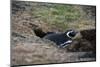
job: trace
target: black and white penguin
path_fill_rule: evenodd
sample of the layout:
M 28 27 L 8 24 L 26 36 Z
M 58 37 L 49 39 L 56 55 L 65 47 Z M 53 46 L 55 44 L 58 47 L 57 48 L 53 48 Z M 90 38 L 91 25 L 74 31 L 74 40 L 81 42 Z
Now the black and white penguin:
M 58 47 L 63 48 L 67 46 L 72 43 L 72 38 L 76 36 L 75 35 L 78 33 L 76 31 L 72 30 L 67 30 L 66 32 L 62 33 L 52 33 L 45 36 L 43 38 L 47 39 L 51 41 L 52 41 L 57 44 Z

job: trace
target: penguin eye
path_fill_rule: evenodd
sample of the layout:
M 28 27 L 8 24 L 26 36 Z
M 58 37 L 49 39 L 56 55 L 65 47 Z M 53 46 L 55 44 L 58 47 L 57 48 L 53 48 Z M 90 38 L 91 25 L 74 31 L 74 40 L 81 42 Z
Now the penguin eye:
M 75 31 L 74 33 L 73 31 L 69 33 L 70 38 L 71 37 L 74 37 L 75 35 Z

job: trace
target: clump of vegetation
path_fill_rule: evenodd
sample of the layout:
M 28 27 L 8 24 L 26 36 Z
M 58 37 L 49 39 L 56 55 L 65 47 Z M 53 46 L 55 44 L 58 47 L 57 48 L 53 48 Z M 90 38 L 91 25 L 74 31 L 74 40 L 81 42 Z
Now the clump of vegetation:
M 36 18 L 35 19 L 42 21 L 45 23 L 47 23 L 52 29 L 52 27 L 56 27 L 56 28 L 61 30 L 62 31 L 63 31 L 72 27 L 73 28 L 80 28 L 81 26 L 80 22 L 83 22 L 84 19 L 84 25 L 86 21 L 86 25 L 87 24 L 91 24 L 92 23 L 87 23 L 88 21 L 85 19 L 87 18 L 86 13 L 82 8 L 81 6 L 75 5 L 74 6 L 72 5 L 58 4 L 53 4 L 47 3 L 49 4 L 44 3 L 40 4 L 42 3 L 35 3 L 34 7 L 32 9 L 32 16 Z M 78 25 L 75 25 L 76 24 Z M 83 24 L 82 25 L 83 27 Z
M 53 25 L 57 27 L 58 28 L 62 28 L 62 30 L 66 30 L 64 29 L 69 28 L 68 24 L 71 22 L 74 22 L 80 19 L 83 15 L 81 12 L 81 10 L 79 6 L 66 5 L 62 4 L 58 5 L 59 4 L 47 4 L 41 5 L 38 3 L 33 7 L 32 14 L 34 18 L 35 16 L 35 19 L 40 20 L 46 23 L 47 23 L 52 26 Z

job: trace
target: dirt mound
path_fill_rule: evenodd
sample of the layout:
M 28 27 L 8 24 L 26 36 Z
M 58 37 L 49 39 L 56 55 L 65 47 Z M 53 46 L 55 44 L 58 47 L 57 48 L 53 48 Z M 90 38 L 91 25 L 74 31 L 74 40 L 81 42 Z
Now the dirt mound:
M 75 51 L 91 51 L 95 52 L 96 50 L 96 30 L 94 29 L 86 29 L 88 30 L 84 30 L 80 31 L 80 35 L 78 35 L 82 37 L 80 38 L 76 38 L 73 42 L 68 48 L 68 50 Z
M 86 61 L 94 61 L 95 59 L 93 56 L 91 59 L 90 55 L 93 53 L 89 52 L 69 52 L 65 49 L 61 49 L 59 48 L 53 43 L 49 41 L 45 40 L 41 40 L 40 38 L 36 37 L 33 37 L 29 38 L 24 39 L 23 37 L 23 39 L 19 38 L 13 39 L 14 44 L 12 46 L 12 52 L 11 57 L 12 55 L 11 62 L 12 60 L 12 65 L 19 65 L 34 64 L 39 64 L 54 63 L 58 63 L 67 62 L 71 62 Z M 87 55 L 88 53 L 88 57 L 84 57 Z

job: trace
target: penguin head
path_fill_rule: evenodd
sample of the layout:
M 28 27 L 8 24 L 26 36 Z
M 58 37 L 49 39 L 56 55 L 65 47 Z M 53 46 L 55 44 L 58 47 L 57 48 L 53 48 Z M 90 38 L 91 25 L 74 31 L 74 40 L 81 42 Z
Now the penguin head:
M 67 30 L 65 33 L 66 36 L 70 38 L 76 37 L 74 36 L 79 32 L 77 32 L 73 30 Z

